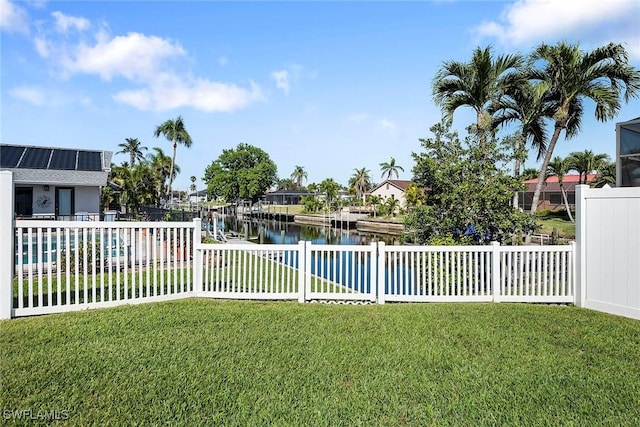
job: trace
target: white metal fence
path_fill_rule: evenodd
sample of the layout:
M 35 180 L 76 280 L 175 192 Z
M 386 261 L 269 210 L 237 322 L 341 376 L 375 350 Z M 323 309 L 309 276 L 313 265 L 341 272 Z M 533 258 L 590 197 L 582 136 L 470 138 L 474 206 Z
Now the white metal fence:
M 574 301 L 574 246 L 501 246 L 497 243 L 487 246 L 388 246 L 382 243 L 359 246 L 322 245 L 303 242 L 293 245 L 201 244 L 200 219 L 190 222 L 175 223 L 137 222 L 15 221 L 12 265 L 10 308 L 11 317 L 34 315 L 197 296 L 202 297 L 240 299 L 296 300 L 300 301 L 329 300 L 378 302 L 476 302 L 501 301 L 570 303 Z

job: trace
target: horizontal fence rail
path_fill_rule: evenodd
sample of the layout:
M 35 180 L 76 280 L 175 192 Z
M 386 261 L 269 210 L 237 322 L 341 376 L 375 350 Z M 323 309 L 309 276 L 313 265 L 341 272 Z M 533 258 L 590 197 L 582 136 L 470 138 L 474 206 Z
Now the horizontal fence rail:
M 502 246 L 496 243 L 485 246 L 388 246 L 382 243 L 359 246 L 324 245 L 301 242 L 295 245 L 219 244 L 202 244 L 199 218 L 191 222 L 141 222 L 15 221 L 14 236 L 12 296 L 9 309 L 12 317 L 34 315 L 199 296 L 214 298 L 265 300 L 399 302 L 518 302 L 573 303 L 575 299 L 575 243 L 564 246 Z

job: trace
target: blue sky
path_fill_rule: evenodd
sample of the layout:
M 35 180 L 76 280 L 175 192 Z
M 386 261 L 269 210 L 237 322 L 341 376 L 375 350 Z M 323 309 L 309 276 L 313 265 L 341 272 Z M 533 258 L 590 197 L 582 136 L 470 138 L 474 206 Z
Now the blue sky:
M 187 190 L 191 174 L 201 178 L 205 168 L 225 150 L 243 142 L 263 148 L 277 164 L 280 178 L 288 178 L 296 165 L 304 166 L 310 183 L 331 177 L 345 185 L 355 168 L 367 167 L 375 181 L 380 181 L 380 163 L 394 158 L 406 170 L 400 178 L 411 179 L 412 153 L 420 150 L 418 138 L 429 136 L 429 129 L 442 115 L 431 99 L 430 84 L 440 64 L 447 60 L 467 61 L 475 47 L 492 44 L 497 53 L 528 52 L 541 42 L 576 41 L 586 50 L 611 42 L 624 43 L 634 66 L 640 67 L 640 31 L 637 26 L 640 4 L 638 0 L 488 1 L 380 2 L 194 2 L 19 1 L 0 0 L 1 83 L 0 142 L 5 143 L 114 150 L 127 138 L 137 138 L 147 147 L 159 146 L 171 154 L 170 142 L 153 136 L 156 125 L 181 114 L 193 140 L 191 149 L 178 148 L 177 161 L 182 170 L 173 187 Z M 640 101 L 636 99 L 624 106 L 617 119 L 604 124 L 594 121 L 592 105 L 587 106 L 581 134 L 572 140 L 560 142 L 555 152 L 563 156 L 575 150 L 590 149 L 615 156 L 615 123 L 640 116 Z M 459 110 L 453 124 L 462 131 L 474 119 L 469 110 Z M 113 158 L 117 164 L 128 159 L 121 153 Z M 526 166 L 536 166 L 532 155 Z

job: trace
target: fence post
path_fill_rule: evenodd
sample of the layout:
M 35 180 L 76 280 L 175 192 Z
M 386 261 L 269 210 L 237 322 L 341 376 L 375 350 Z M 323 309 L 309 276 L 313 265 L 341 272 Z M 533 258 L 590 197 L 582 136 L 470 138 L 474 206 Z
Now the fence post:
M 307 283 L 306 285 L 307 276 L 306 272 L 307 268 L 306 263 L 306 241 L 299 241 L 298 244 L 298 303 L 305 303 L 305 294 Z
M 194 218 L 193 221 L 193 279 L 193 291 L 196 297 L 202 294 L 202 285 L 203 255 L 201 245 L 202 224 L 200 218 Z
M 491 286 L 493 297 L 493 302 L 501 302 L 501 287 L 502 285 L 500 279 L 500 243 L 493 241 L 491 244 L 491 254 L 492 258 L 491 267 Z
M 384 242 L 377 242 L 377 249 L 378 250 L 377 257 L 377 274 L 375 275 L 377 294 L 377 298 L 378 304 L 385 304 L 385 298 L 386 294 L 385 285 L 385 267 L 386 251 Z
M 10 171 L 0 171 L 0 194 L 3 194 L 2 206 L 0 209 L 0 230 L 6 230 L 5 238 L 0 239 L 0 319 L 10 319 L 12 315 L 13 291 L 12 280 L 13 282 L 14 256 L 14 240 L 15 236 L 14 217 L 14 200 L 13 173 Z
M 576 210 L 576 250 L 574 253 L 575 276 L 574 277 L 575 288 L 574 301 L 577 306 L 584 307 L 586 298 L 586 262 L 585 264 L 587 215 L 586 196 L 590 186 L 583 184 L 576 186 L 576 196 L 575 200 Z

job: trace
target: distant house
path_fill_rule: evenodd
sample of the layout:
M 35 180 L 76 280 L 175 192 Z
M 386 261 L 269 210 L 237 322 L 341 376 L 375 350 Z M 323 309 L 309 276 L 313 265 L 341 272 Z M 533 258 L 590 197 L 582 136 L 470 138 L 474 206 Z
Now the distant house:
M 302 203 L 301 199 L 305 196 L 313 194 L 306 190 L 277 190 L 270 192 L 266 193 L 264 197 L 264 202 L 268 204 L 279 205 L 297 205 Z
M 30 218 L 80 219 L 99 218 L 101 201 L 101 189 L 107 184 L 112 152 L 62 148 L 0 144 L 0 170 L 7 170 L 13 172 L 14 192 L 14 211 L 16 216 Z
M 410 180 L 386 180 L 380 184 L 367 194 L 380 197 L 383 202 L 390 198 L 399 200 L 402 208 L 406 207 L 406 202 L 405 193 L 411 182 Z
M 542 188 L 538 205 L 538 210 L 564 210 L 565 208 L 557 176 L 552 176 L 547 178 Z M 525 191 L 519 192 L 519 207 L 525 211 L 530 210 L 535 189 L 539 179 L 536 178 L 524 181 Z M 571 209 L 575 207 L 575 188 L 578 184 L 580 178 L 577 174 L 564 175 L 563 182 L 563 187 L 567 195 L 568 203 Z M 587 185 L 598 176 L 595 174 L 587 174 Z

